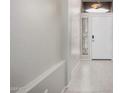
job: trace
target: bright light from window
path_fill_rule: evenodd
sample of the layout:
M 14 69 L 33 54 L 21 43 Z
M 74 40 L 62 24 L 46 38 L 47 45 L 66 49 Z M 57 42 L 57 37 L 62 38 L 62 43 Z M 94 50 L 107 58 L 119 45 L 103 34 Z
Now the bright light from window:
M 99 8 L 97 9 L 92 8 L 85 10 L 86 12 L 93 13 L 104 13 L 109 12 L 109 10 L 104 8 Z

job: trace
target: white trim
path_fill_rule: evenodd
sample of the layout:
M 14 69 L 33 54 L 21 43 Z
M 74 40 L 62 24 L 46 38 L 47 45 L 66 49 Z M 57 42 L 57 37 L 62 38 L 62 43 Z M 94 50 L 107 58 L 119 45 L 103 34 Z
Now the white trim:
M 65 93 L 65 91 L 69 88 L 66 86 L 62 89 L 61 93 Z
M 80 64 L 80 60 L 76 65 L 71 72 L 71 78 L 67 86 L 65 87 L 68 88 L 69 88 L 72 80 L 72 74 L 75 73 L 78 68 Z
M 40 83 L 54 72 L 61 66 L 66 62 L 64 61 L 60 61 L 62 62 L 58 62 L 58 63 L 54 65 L 46 71 L 32 81 L 27 84 L 23 87 L 22 87 L 15 93 L 27 93 L 33 88 Z
M 80 61 L 90 61 L 90 59 L 80 59 Z
M 72 70 L 71 75 L 76 71 L 80 63 L 80 60 Z
M 71 79 L 68 84 L 62 89 L 61 93 L 65 93 L 65 91 L 70 87 Z M 80 61 L 79 61 L 74 68 L 71 73 L 71 77 L 72 76 L 72 72 L 73 74 L 77 69 L 79 67 Z
M 71 80 L 70 80 L 68 84 L 62 89 L 61 93 L 65 93 L 66 91 L 69 87 Z

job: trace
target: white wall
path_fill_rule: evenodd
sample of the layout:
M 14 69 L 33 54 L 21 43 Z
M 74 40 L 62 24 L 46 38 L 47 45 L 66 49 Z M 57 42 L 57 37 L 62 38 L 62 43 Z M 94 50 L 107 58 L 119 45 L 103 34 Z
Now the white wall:
M 11 87 L 15 87 L 18 88 L 23 86 L 34 79 L 45 71 L 50 67 L 60 61 L 63 60 L 62 48 L 62 35 L 63 31 L 62 24 L 62 10 L 61 12 L 62 7 L 61 0 L 11 0 Z
M 70 78 L 72 70 L 75 66 L 79 60 L 80 52 L 79 43 L 80 21 L 80 0 L 11 0 L 11 87 L 14 88 L 19 88 L 24 86 L 28 83 L 30 82 L 49 68 L 62 60 L 66 60 L 66 63 L 60 70 L 49 77 L 51 79 L 43 81 L 48 83 L 40 83 L 41 86 L 37 88 L 36 86 L 34 90 L 30 90 L 32 91 L 30 92 L 35 91 L 36 93 L 40 93 L 40 87 L 45 88 L 45 85 L 53 89 L 49 92 L 54 91 L 54 93 L 58 93 L 65 83 L 67 84 L 66 79 L 70 80 Z M 55 83 L 57 78 L 51 76 L 56 76 L 57 75 L 59 84 Z M 54 82 L 55 86 L 49 85 L 50 82 Z M 65 75 L 68 74 L 68 76 Z M 64 72 L 65 74 L 62 73 Z M 58 89 L 59 86 L 59 91 Z
M 69 0 L 68 3 L 68 48 L 69 52 L 68 57 L 69 58 L 68 63 L 68 81 L 69 81 L 71 77 L 71 73 L 76 65 L 77 65 L 80 59 L 80 23 L 81 7 L 81 0 Z

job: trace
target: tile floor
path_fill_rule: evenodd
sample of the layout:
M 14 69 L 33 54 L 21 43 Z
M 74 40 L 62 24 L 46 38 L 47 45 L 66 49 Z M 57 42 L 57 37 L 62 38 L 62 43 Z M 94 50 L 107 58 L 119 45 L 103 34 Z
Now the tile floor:
M 71 81 L 67 90 L 65 90 L 65 93 L 112 93 L 113 87 L 113 63 L 110 61 L 99 61 L 85 62 L 81 61 L 79 65 L 75 71 L 72 75 L 72 77 Z

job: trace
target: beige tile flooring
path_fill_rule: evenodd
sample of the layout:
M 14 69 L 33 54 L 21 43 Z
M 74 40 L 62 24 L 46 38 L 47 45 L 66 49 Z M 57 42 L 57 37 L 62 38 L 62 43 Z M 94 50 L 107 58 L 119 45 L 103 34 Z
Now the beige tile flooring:
M 72 78 L 68 88 L 65 92 L 66 93 L 112 93 L 113 87 L 113 63 L 110 61 L 99 61 L 85 62 L 81 61 L 79 65 L 75 71 L 72 75 Z

